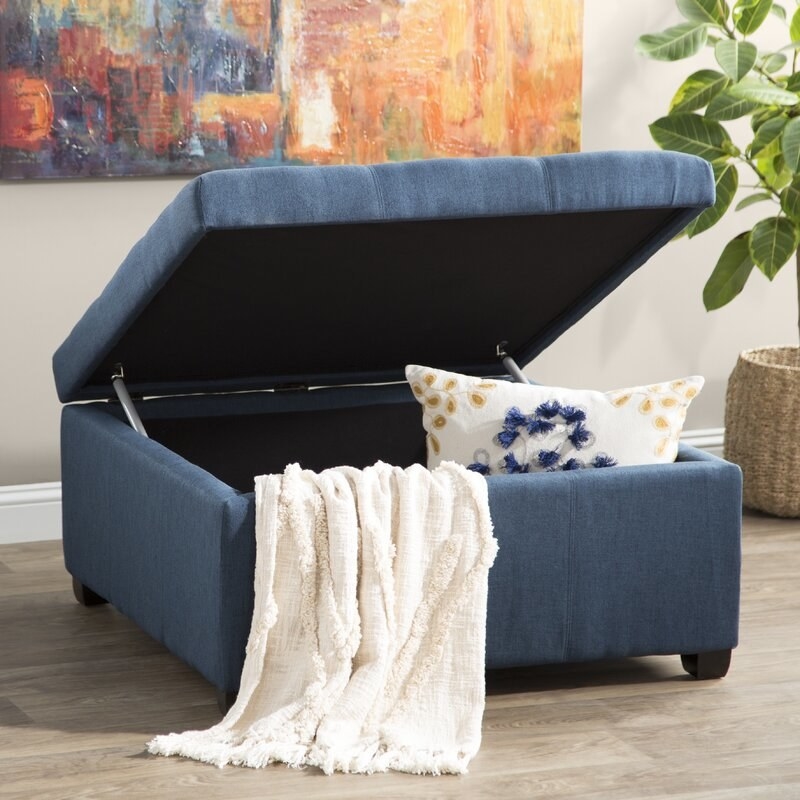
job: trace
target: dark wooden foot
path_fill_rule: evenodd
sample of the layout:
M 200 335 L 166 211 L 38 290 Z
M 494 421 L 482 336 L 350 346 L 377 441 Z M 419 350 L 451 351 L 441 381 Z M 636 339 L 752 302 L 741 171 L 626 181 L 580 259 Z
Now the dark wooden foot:
M 74 595 L 79 604 L 86 606 L 93 606 L 108 603 L 106 599 L 97 594 L 74 577 L 73 576 L 72 581 Z
M 686 672 L 699 680 L 716 679 L 724 677 L 728 672 L 731 660 L 731 649 L 694 654 L 681 655 L 682 665 Z
M 237 692 L 230 692 L 217 688 L 216 689 L 216 695 L 218 708 L 223 715 L 227 714 L 227 713 L 236 701 L 237 696 Z

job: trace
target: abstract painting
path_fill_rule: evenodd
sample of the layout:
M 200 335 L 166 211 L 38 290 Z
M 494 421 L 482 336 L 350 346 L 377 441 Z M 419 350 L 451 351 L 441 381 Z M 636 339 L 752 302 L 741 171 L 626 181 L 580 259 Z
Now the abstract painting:
M 290 164 L 369 163 L 434 157 L 545 154 L 579 149 L 583 0 L 0 0 L 0 178 L 45 178 L 198 173 L 218 168 Z

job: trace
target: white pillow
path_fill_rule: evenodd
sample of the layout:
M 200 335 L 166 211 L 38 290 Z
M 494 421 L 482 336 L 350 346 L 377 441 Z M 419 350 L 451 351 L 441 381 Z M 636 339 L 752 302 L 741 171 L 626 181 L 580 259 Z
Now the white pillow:
M 485 475 L 673 462 L 677 456 L 678 442 L 689 404 L 703 386 L 704 378 L 694 376 L 653 385 L 606 392 L 577 390 L 478 378 L 410 364 L 405 371 L 415 397 L 423 407 L 423 427 L 427 433 L 428 467 L 432 469 L 449 459 Z

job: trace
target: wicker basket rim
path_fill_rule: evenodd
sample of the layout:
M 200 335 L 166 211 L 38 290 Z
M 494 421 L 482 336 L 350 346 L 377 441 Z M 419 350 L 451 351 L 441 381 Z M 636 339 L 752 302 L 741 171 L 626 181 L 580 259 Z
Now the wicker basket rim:
M 756 366 L 796 373 L 800 373 L 800 347 L 793 345 L 773 345 L 749 349 L 742 351 L 739 355 L 740 359 Z M 783 364 L 772 361 L 764 361 L 757 357 L 762 353 L 779 354 L 790 353 L 794 364 Z

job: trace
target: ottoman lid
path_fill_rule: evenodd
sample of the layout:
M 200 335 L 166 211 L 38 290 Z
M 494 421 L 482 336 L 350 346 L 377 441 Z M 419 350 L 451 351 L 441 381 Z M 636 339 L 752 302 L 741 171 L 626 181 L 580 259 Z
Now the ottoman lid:
M 313 386 L 403 381 L 406 363 L 423 363 L 473 375 L 497 375 L 503 371 L 496 353 L 499 344 L 522 365 L 528 363 L 615 288 L 714 199 L 714 177 L 707 161 L 671 152 L 607 152 L 528 158 L 445 159 L 366 166 L 274 167 L 209 172 L 189 182 L 152 225 L 55 354 L 53 366 L 59 398 L 65 402 L 113 396 L 110 375 L 121 362 L 130 392 L 149 395 L 265 389 L 297 384 Z

